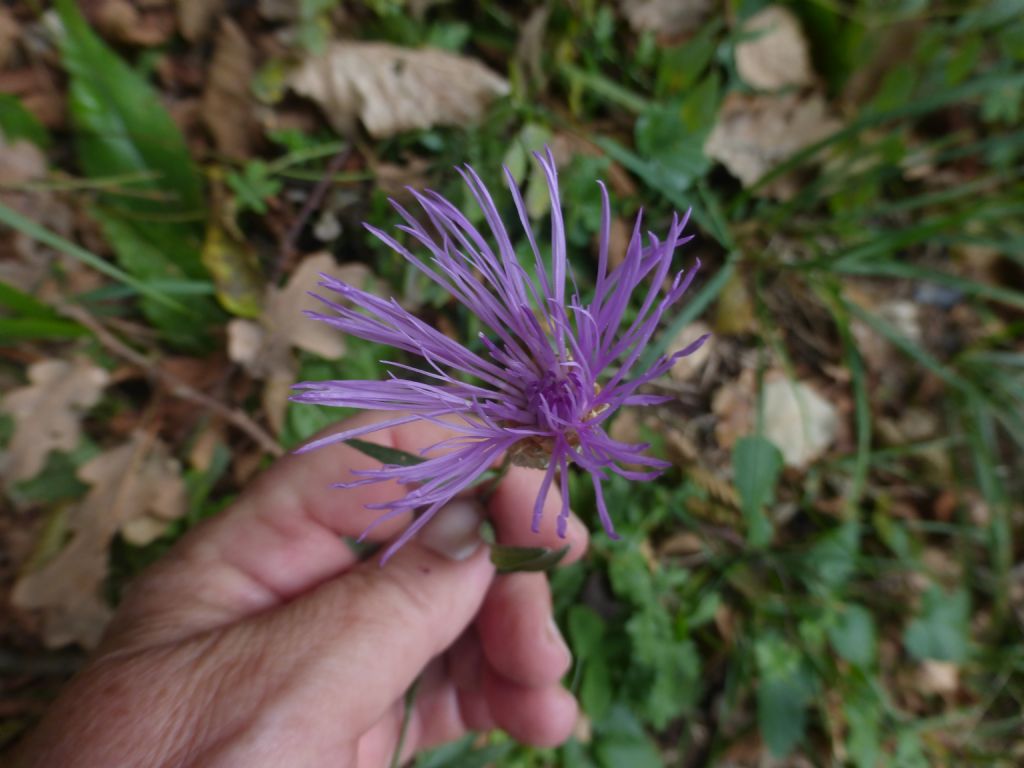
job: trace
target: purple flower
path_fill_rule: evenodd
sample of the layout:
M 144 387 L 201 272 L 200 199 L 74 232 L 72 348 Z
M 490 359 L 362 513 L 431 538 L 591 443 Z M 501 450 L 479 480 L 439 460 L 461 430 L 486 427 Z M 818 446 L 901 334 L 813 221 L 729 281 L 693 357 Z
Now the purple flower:
M 611 471 L 633 480 L 652 480 L 668 463 L 643 455 L 647 444 L 626 444 L 610 438 L 604 425 L 619 406 L 657 404 L 669 398 L 638 393 L 639 387 L 665 374 L 676 359 L 696 351 L 705 338 L 639 372 L 636 365 L 664 315 L 684 294 L 700 263 L 668 279 L 675 249 L 692 238 L 682 234 L 689 216 L 674 216 L 665 241 L 649 233 L 644 245 L 638 216 L 623 263 L 609 271 L 610 211 L 607 189 L 600 182 L 603 206 L 599 256 L 593 299 L 585 306 L 568 260 L 555 163 L 550 151 L 536 156 L 547 179 L 551 203 L 550 257 L 545 257 L 534 237 L 517 184 L 506 167 L 504 174 L 533 256 L 535 277 L 530 275 L 517 258 L 510 235 L 488 190 L 470 166 L 458 170 L 482 210 L 491 241 L 454 205 L 436 192 L 411 191 L 426 217 L 427 226 L 392 200 L 405 224 L 397 227 L 424 248 L 424 257 L 415 254 L 385 232 L 367 225 L 372 233 L 461 302 L 488 328 L 475 352 L 403 309 L 394 299 L 386 300 L 326 276 L 320 285 L 338 295 L 339 301 L 317 296 L 332 313 L 307 313 L 349 334 L 421 356 L 421 368 L 382 360 L 390 367 L 387 380 L 300 382 L 292 399 L 304 403 L 403 412 L 402 416 L 314 441 L 301 451 L 347 440 L 381 429 L 420 420 L 442 423 L 457 435 L 423 451 L 426 461 L 410 466 L 389 465 L 356 473 L 358 479 L 340 487 L 394 480 L 414 488 L 400 500 L 371 506 L 383 512 L 364 534 L 381 522 L 413 510 L 423 510 L 385 553 L 385 559 L 418 532 L 447 501 L 472 484 L 505 453 L 514 464 L 546 469 L 532 517 L 532 530 L 539 529 L 543 503 L 551 485 L 560 477 L 562 504 L 556 530 L 564 537 L 569 513 L 568 466 L 573 463 L 591 475 L 601 521 L 609 536 L 617 539 L 600 485 Z M 627 310 L 640 284 L 638 311 L 627 320 Z M 636 471 L 623 465 L 644 465 L 652 471 Z

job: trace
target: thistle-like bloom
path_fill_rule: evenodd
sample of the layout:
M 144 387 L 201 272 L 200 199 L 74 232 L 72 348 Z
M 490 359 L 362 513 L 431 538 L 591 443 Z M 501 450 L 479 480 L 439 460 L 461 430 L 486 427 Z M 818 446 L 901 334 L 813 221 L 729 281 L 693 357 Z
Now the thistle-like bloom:
M 700 263 L 669 278 L 675 249 L 692 238 L 682 234 L 689 216 L 674 216 L 665 241 L 649 233 L 644 245 L 639 215 L 626 254 L 617 268 L 610 270 L 610 206 L 606 188 L 600 182 L 603 210 L 596 280 L 592 301 L 585 305 L 568 260 L 556 168 L 550 151 L 536 156 L 547 179 L 551 204 L 550 256 L 545 256 L 535 239 L 518 186 L 506 167 L 505 174 L 523 232 L 533 253 L 533 276 L 518 261 L 511 237 L 491 195 L 470 166 L 458 170 L 482 210 L 491 241 L 456 207 L 438 193 L 411 191 L 430 228 L 392 200 L 405 225 L 397 226 L 430 255 L 418 256 L 383 231 L 367 225 L 368 230 L 458 300 L 488 329 L 472 348 L 460 344 L 398 305 L 327 276 L 319 285 L 339 295 L 339 301 L 317 296 L 331 312 L 307 314 L 354 336 L 400 349 L 423 358 L 422 368 L 389 361 L 388 380 L 310 381 L 296 385 L 295 402 L 402 412 L 398 417 L 315 441 L 301 450 L 348 440 L 381 429 L 420 420 L 442 423 L 457 435 L 425 450 L 422 463 L 356 472 L 357 479 L 340 487 L 395 480 L 412 488 L 401 500 L 372 506 L 382 512 L 367 531 L 386 520 L 414 510 L 422 511 L 387 551 L 385 559 L 418 532 L 441 507 L 506 455 L 514 463 L 546 470 L 532 516 L 532 530 L 539 530 L 544 499 L 558 477 L 563 501 L 556 528 L 564 537 L 569 513 L 568 465 L 575 464 L 592 477 L 600 519 L 609 536 L 617 538 L 600 486 L 610 471 L 636 481 L 655 478 L 668 464 L 643 454 L 647 444 L 626 444 L 610 438 L 604 425 L 620 406 L 657 404 L 669 398 L 637 392 L 641 386 L 665 374 L 676 360 L 697 350 L 704 338 L 640 371 L 635 370 L 662 317 L 685 293 Z M 648 472 L 629 468 L 636 465 L 652 468 Z

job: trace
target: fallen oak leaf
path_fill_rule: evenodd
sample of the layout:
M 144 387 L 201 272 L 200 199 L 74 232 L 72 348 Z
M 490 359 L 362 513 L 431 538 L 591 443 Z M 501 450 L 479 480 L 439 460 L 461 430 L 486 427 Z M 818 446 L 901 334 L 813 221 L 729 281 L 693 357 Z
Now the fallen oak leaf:
M 249 374 L 266 382 L 263 391 L 263 405 L 267 418 L 276 433 L 280 434 L 288 395 L 297 375 L 297 361 L 291 349 L 304 350 L 326 359 L 338 359 L 345 354 L 344 336 L 326 324 L 309 322 L 302 310 L 322 310 L 322 305 L 308 293 L 316 290 L 321 273 L 363 289 L 372 278 L 372 272 L 363 264 L 339 265 L 330 253 L 324 252 L 308 256 L 299 265 L 283 288 L 269 286 L 266 291 L 263 311 L 258 320 L 234 319 L 228 323 L 228 352 L 230 359 L 243 365 Z
M 464 125 L 478 121 L 491 101 L 510 92 L 508 82 L 475 59 L 432 48 L 411 49 L 384 43 L 348 41 L 333 43 L 326 52 L 308 57 L 289 78 L 289 85 L 296 92 L 317 102 L 334 128 L 342 134 L 351 134 L 358 119 L 374 139 L 386 138 L 405 131 L 443 125 Z
M 232 320 L 228 326 L 229 356 L 233 361 L 243 364 L 251 375 L 257 378 L 266 378 L 279 370 L 293 370 L 290 348 L 301 349 L 328 359 L 339 359 L 345 352 L 344 336 L 325 324 L 310 324 L 303 310 L 322 310 L 322 305 L 308 293 L 316 290 L 322 273 L 358 287 L 364 287 L 372 276 L 370 270 L 363 264 L 339 265 L 330 253 L 323 252 L 306 257 L 295 270 L 284 287 L 268 286 L 264 299 L 264 308 L 258 321 Z
M 57 359 L 39 361 L 30 367 L 28 373 L 29 385 L 9 391 L 0 402 L 0 411 L 10 414 L 14 421 L 14 432 L 5 452 L 0 475 L 9 483 L 26 480 L 41 472 L 50 451 L 71 451 L 78 445 L 81 435 L 81 418 L 88 409 L 95 405 L 109 380 L 109 373 L 83 358 L 72 363 Z
M 0 8 L 0 69 L 4 69 L 15 60 L 19 43 L 24 34 L 20 25 L 10 9 L 5 6 Z
M 177 11 L 178 25 L 183 37 L 190 42 L 196 42 L 207 34 L 215 18 L 224 11 L 224 0 L 177 0 Z
M 791 380 L 780 372 L 767 374 L 762 393 L 764 417 L 764 436 L 779 448 L 787 466 L 803 469 L 822 456 L 835 440 L 839 429 L 839 410 L 804 381 Z
M 166 43 L 174 33 L 174 18 L 169 9 L 159 7 L 141 9 L 128 0 L 101 0 L 97 7 L 93 8 L 90 14 L 97 28 L 105 38 L 118 42 L 143 47 L 154 47 Z
M 673 37 L 697 30 L 714 9 L 715 4 L 714 0 L 619 0 L 619 9 L 634 31 L 639 33 L 648 32 L 668 37 Z
M 245 35 L 235 22 L 226 17 L 221 20 L 214 51 L 202 97 L 202 117 L 207 129 L 212 136 L 218 152 L 233 160 L 244 160 L 250 157 L 256 129 L 252 108 L 252 99 L 249 85 L 254 73 L 254 59 L 251 47 Z
M 740 30 L 745 39 L 735 46 L 735 60 L 737 72 L 746 84 L 759 90 L 776 90 L 789 86 L 804 86 L 814 83 L 814 74 L 811 67 L 809 48 L 798 19 L 791 11 L 781 6 L 773 5 L 765 8 L 745 21 Z
M 41 611 L 43 618 L 43 640 L 49 648 L 73 643 L 92 648 L 98 641 L 112 611 L 100 595 L 107 573 L 108 550 L 111 540 L 120 531 L 132 543 L 146 544 L 161 534 L 169 521 L 182 517 L 186 509 L 186 492 L 179 465 L 162 442 L 147 434 L 135 432 L 129 441 L 99 455 L 82 466 L 76 475 L 91 487 L 84 500 L 68 512 L 67 527 L 70 539 L 67 545 L 40 567 L 21 576 L 12 590 L 11 603 L 20 609 Z
M 721 162 L 731 174 L 740 180 L 744 187 L 752 187 L 766 174 L 798 151 L 830 135 L 841 127 L 840 121 L 830 115 L 824 99 L 818 92 L 804 96 L 793 94 L 779 96 L 730 94 L 723 103 L 715 125 L 705 142 L 704 151 L 707 156 Z M 759 193 L 782 199 L 790 198 L 797 189 L 796 183 L 785 175 L 765 187 Z
M 34 188 L 32 182 L 45 181 L 48 170 L 46 156 L 38 146 L 23 138 L 10 139 L 0 132 L 0 203 L 61 236 L 68 237 L 73 227 L 74 216 L 69 206 L 52 191 L 44 188 Z M 0 280 L 36 297 L 46 299 L 52 280 L 52 261 L 59 258 L 69 274 L 77 277 L 81 272 L 70 257 L 55 254 L 52 249 L 19 230 L 6 230 L 4 237 L 0 239 Z M 95 286 L 87 286 L 82 292 Z M 0 83 L 0 94 L 4 90 Z

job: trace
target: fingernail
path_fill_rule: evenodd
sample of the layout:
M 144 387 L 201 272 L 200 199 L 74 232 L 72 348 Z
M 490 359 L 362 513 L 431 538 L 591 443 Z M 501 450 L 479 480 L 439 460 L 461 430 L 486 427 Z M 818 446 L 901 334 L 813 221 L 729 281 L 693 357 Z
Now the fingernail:
M 567 660 L 571 662 L 571 652 L 552 614 L 548 619 L 547 634 L 549 642 L 559 648 L 564 654 Z
M 479 529 L 483 514 L 483 509 L 476 501 L 459 499 L 451 502 L 439 511 L 431 522 L 425 527 L 420 535 L 422 545 L 440 555 L 455 561 L 462 561 L 473 555 L 482 543 L 479 533 Z

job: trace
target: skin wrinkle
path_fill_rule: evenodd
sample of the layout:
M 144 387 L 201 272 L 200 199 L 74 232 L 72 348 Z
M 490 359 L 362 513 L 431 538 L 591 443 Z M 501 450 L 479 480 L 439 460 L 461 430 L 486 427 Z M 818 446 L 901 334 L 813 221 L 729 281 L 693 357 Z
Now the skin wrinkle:
M 190 547 L 181 548 L 172 561 L 160 563 L 159 568 L 146 574 L 135 584 L 126 598 L 123 611 L 116 618 L 107 634 L 111 642 L 115 641 L 129 650 L 142 650 L 184 640 L 195 633 L 216 629 L 240 615 L 272 605 L 273 594 L 266 591 L 258 582 L 225 561 L 216 559 L 213 552 L 203 552 L 203 547 Z M 152 603 L 154 593 L 166 597 L 169 607 L 155 613 L 144 606 L 146 602 Z M 175 597 L 185 591 L 190 595 L 186 605 Z M 198 582 L 190 576 L 195 573 L 202 573 L 206 576 Z
M 109 721 L 118 722 L 113 738 L 102 740 L 104 752 L 107 756 L 102 764 L 144 766 L 185 765 L 189 740 L 195 741 L 192 718 L 183 713 L 196 689 L 199 676 L 189 669 L 193 662 L 201 663 L 205 656 L 201 648 L 190 654 L 188 647 L 167 647 L 154 659 L 152 649 L 145 654 L 138 653 L 128 660 L 112 656 L 100 661 L 78 684 L 95 690 L 95 705 L 86 712 L 85 731 L 109 732 Z M 131 688 L 132 680 L 149 678 L 148 668 L 159 667 L 162 663 L 171 663 L 176 672 L 173 677 L 175 682 L 171 696 L 162 696 L 163 691 L 147 687 L 146 694 L 152 703 L 142 702 L 128 710 L 120 710 L 121 690 Z M 140 731 L 147 733 L 144 755 L 136 754 L 132 742 L 122 743 L 124 737 Z M 56 751 L 53 758 L 59 758 L 64 748 L 72 749 L 73 737 L 53 746 Z M 150 720 L 152 710 L 160 713 L 159 723 Z M 174 705 L 169 711 L 164 707 L 169 701 Z M 56 759 L 50 764 L 59 765 L 65 761 Z
M 219 695 L 240 705 L 232 713 L 239 723 L 202 752 L 196 764 L 205 765 L 213 763 L 216 756 L 231 752 L 264 730 L 265 724 L 274 724 L 282 711 L 304 708 L 293 704 L 307 698 L 309 682 L 323 679 L 323 659 L 314 648 L 303 647 L 302 616 L 290 617 L 284 625 L 293 629 L 295 636 L 293 640 L 284 644 L 292 654 L 264 653 L 258 649 L 264 638 L 280 636 L 263 630 L 266 623 L 280 621 L 280 616 L 258 615 L 233 627 L 223 638 L 222 643 L 238 649 L 225 655 L 233 661 L 212 676 L 211 697 Z M 272 657 L 275 664 L 267 664 Z

